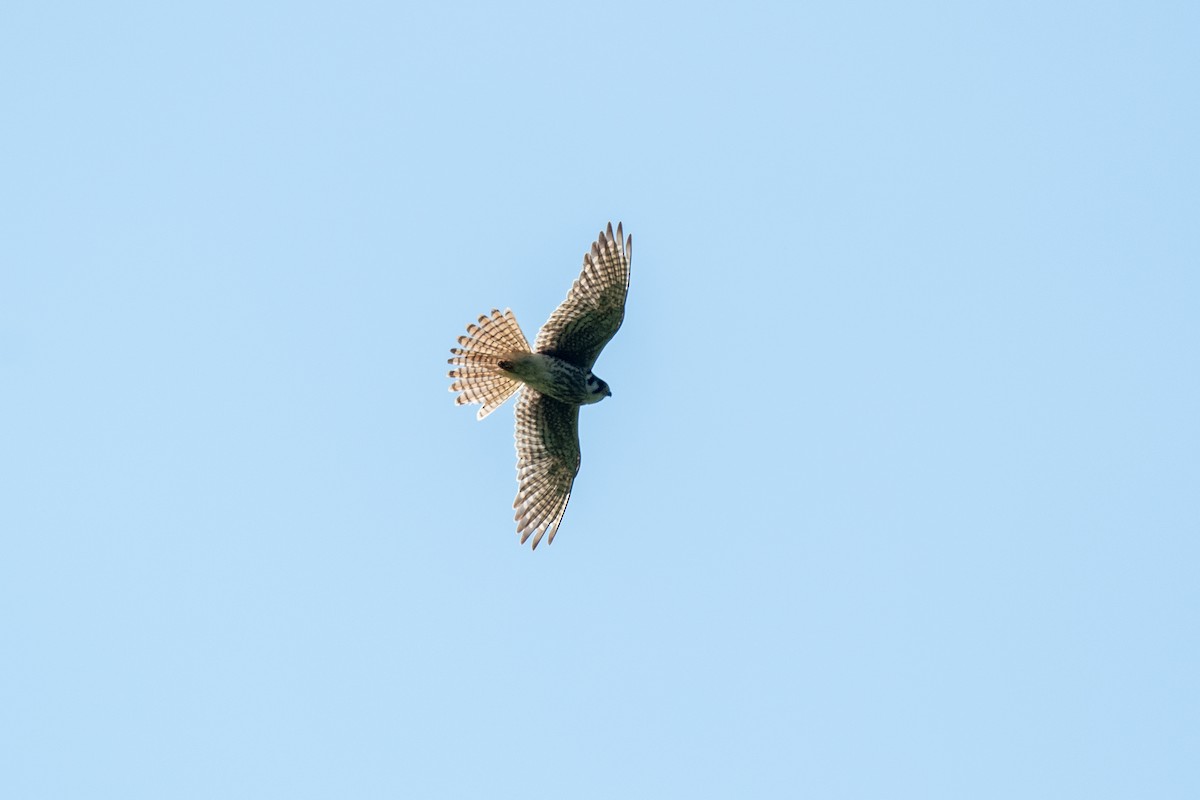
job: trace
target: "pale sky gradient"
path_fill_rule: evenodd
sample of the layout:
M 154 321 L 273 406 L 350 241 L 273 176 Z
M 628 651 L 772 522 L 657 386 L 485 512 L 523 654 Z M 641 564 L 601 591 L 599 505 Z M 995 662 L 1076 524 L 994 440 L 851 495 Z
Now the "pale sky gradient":
M 740 4 L 4 3 L 0 19 L 0 796 L 7 798 L 1139 798 L 1200 797 L 1200 639 L 1200 5 L 1180 2 Z M 615 396 L 582 412 L 583 472 L 554 546 L 518 547 L 510 508 L 516 486 L 511 404 L 480 423 L 447 392 L 447 348 L 478 313 L 511 306 L 530 338 L 571 286 L 588 243 L 610 219 L 635 237 L 627 322 L 595 367 Z

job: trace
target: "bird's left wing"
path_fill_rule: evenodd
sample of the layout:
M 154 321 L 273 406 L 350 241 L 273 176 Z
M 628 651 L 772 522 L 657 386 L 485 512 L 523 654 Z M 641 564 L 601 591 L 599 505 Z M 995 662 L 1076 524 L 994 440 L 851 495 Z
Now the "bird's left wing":
M 515 518 L 522 545 L 532 535 L 534 549 L 548 532 L 552 542 L 566 509 L 574 479 L 580 468 L 580 450 L 578 432 L 579 406 L 558 401 L 525 386 L 517 405 L 515 437 L 518 460 L 517 467 L 519 488 L 514 504 Z
M 629 286 L 632 237 L 624 240 L 620 222 L 615 235 L 610 222 L 606 231 L 602 231 L 584 258 L 581 272 L 564 301 L 554 312 L 538 334 L 535 346 L 536 352 L 549 353 L 585 369 L 591 369 L 603 348 L 616 333 L 623 321 L 625 304 Z

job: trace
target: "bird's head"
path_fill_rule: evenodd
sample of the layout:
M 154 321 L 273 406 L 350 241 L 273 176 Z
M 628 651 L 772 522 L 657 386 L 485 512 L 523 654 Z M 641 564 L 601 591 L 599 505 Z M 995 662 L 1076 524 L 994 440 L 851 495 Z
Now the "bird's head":
M 606 397 L 612 396 L 612 392 L 607 384 L 589 371 L 586 382 L 590 403 L 598 402 Z

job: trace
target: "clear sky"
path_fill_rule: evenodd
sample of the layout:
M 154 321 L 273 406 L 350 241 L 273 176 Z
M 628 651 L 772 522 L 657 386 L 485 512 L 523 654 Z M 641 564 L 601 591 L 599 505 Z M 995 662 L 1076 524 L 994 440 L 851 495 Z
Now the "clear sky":
M 3 3 L 0 22 L 0 796 L 8 798 L 711 798 L 1194 798 L 1200 795 L 1200 50 L 1200 10 L 1189 2 L 719 4 Z M 516 541 L 511 403 L 481 423 L 447 391 L 448 347 L 478 313 L 511 306 L 531 339 L 574 281 L 585 249 L 607 221 L 622 220 L 635 241 L 627 321 L 595 367 L 615 396 L 581 412 L 583 465 L 560 535 L 533 553 Z

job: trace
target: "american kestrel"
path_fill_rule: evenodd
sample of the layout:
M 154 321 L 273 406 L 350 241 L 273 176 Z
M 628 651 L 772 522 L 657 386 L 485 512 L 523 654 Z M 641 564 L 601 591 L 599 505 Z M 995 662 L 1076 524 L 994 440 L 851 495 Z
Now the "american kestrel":
M 581 272 L 567 296 L 540 331 L 531 350 L 511 310 L 494 310 L 466 327 L 469 335 L 457 337 L 461 348 L 452 348 L 451 392 L 459 392 L 455 404 L 481 403 L 477 418 L 482 420 L 525 384 L 516 407 L 516 440 L 518 491 L 513 505 L 521 544 L 532 535 L 534 550 L 547 532 L 551 544 L 563 517 L 580 463 L 578 421 L 580 405 L 596 403 L 612 394 L 607 384 L 591 372 L 600 352 L 622 324 L 630 277 L 631 236 L 624 240 L 621 223 L 614 235 L 611 222 L 584 256 Z

